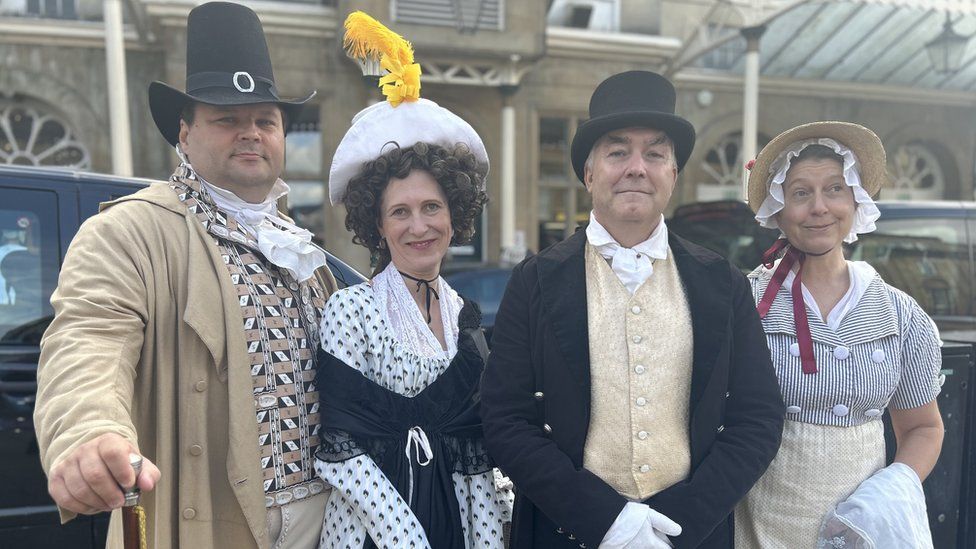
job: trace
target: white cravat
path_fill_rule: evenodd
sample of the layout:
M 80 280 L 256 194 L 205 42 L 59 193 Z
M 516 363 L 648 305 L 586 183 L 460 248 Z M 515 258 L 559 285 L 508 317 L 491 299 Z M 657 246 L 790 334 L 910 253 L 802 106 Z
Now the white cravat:
M 630 248 L 626 248 L 620 245 L 608 231 L 599 223 L 591 211 L 589 224 L 586 230 L 587 241 L 604 257 L 609 260 L 613 271 L 632 295 L 653 273 L 653 264 L 654 260 L 667 258 L 668 244 L 668 232 L 662 215 L 657 226 L 648 239 Z
M 255 204 L 247 202 L 228 190 L 217 187 L 200 178 L 201 182 L 219 209 L 234 217 L 245 230 L 250 230 L 254 234 L 261 252 L 269 262 L 288 271 L 300 282 L 310 279 L 317 268 L 327 264 L 325 253 L 311 242 L 312 233 L 289 222 L 279 216 L 277 208 L 277 199 L 288 193 L 289 187 L 281 179 L 277 180 L 265 201 Z
M 194 174 L 217 207 L 233 217 L 243 229 L 254 234 L 260 250 L 266 259 L 273 264 L 286 270 L 300 282 L 310 279 L 317 268 L 327 265 L 327 259 L 323 250 L 311 242 L 312 234 L 307 230 L 299 227 L 280 217 L 277 207 L 277 200 L 288 193 L 291 189 L 280 177 L 276 180 L 265 200 L 257 204 L 247 202 L 231 191 L 212 185 L 195 171 L 178 144 L 175 148 L 177 154 L 185 166 Z

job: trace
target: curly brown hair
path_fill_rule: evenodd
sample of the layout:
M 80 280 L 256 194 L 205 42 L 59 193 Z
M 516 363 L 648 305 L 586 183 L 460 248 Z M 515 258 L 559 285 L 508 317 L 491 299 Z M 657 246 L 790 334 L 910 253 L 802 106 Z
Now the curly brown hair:
M 350 180 L 342 201 L 347 211 L 345 227 L 354 234 L 353 242 L 364 246 L 371 251 L 374 265 L 374 276 L 386 268 L 391 259 L 389 248 L 380 246 L 381 240 L 379 229 L 382 196 L 391 179 L 405 179 L 414 170 L 425 170 L 437 181 L 446 196 L 453 230 L 452 245 L 467 244 L 474 234 L 476 221 L 488 199 L 484 186 L 485 171 L 479 165 L 474 155 L 465 144 L 459 143 L 450 148 L 422 142 L 401 149 L 395 142 L 391 142 L 393 147 L 375 159 L 365 163 L 359 174 Z

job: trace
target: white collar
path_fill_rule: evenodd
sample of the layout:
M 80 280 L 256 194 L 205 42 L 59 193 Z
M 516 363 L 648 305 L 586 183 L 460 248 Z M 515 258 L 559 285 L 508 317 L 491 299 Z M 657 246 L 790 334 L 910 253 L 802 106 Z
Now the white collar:
M 849 280 L 849 288 L 845 294 L 828 314 L 826 319 L 822 318 L 820 309 L 812 295 L 801 281 L 801 290 L 807 305 L 814 315 L 834 331 L 838 330 L 842 321 L 853 308 L 857 306 L 872 281 L 877 274 L 874 268 L 866 262 L 860 261 L 847 261 Z M 791 270 L 784 279 L 783 286 L 787 288 L 791 286 L 795 277 L 795 273 Z
M 301 283 L 309 279 L 314 275 L 315 270 L 328 264 L 325 252 L 313 243 L 312 233 L 282 218 L 277 210 L 277 200 L 288 193 L 290 189 L 286 183 L 278 177 L 265 200 L 257 204 L 249 203 L 230 191 L 210 184 L 194 170 L 177 144 L 176 151 L 184 164 L 201 184 L 201 187 L 219 209 L 234 217 L 240 227 L 254 235 L 260 251 L 269 262 L 286 270 Z
M 662 213 L 659 223 L 648 239 L 636 245 L 632 249 L 639 253 L 645 254 L 654 259 L 666 259 L 668 250 L 668 230 Z M 608 248 L 623 247 L 616 240 L 596 218 L 592 210 L 586 232 L 588 242 L 603 254 L 603 249 Z
M 249 203 L 231 191 L 214 185 L 203 179 L 199 178 L 202 185 L 207 191 L 217 207 L 221 210 L 231 215 L 240 223 L 248 224 L 246 219 L 251 217 L 251 212 L 273 217 L 279 217 L 277 205 L 278 199 L 290 193 L 290 187 L 280 178 L 276 181 L 264 201 L 257 203 Z

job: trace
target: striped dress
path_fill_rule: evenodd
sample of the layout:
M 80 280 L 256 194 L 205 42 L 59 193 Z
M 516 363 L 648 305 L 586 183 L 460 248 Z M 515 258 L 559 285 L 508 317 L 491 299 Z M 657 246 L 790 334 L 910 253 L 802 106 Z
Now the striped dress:
M 815 548 L 821 520 L 833 506 L 847 498 L 861 482 L 886 464 L 882 417 L 885 408 L 907 409 L 921 406 L 935 399 L 940 389 L 941 356 L 938 335 L 931 320 L 910 296 L 890 286 L 866 263 L 848 263 L 852 281 L 848 293 L 826 320 L 821 318 L 809 294 L 804 295 L 818 373 L 809 375 L 802 374 L 789 283 L 784 283 L 762 323 L 786 406 L 786 418 L 781 448 L 765 474 L 736 509 L 735 548 Z M 748 276 L 757 303 L 771 278 L 774 269 L 758 268 Z

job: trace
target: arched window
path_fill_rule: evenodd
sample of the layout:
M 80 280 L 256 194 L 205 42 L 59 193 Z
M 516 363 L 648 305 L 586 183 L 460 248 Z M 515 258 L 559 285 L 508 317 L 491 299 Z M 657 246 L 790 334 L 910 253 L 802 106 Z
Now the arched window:
M 11 104 L 0 103 L 0 164 L 8 164 L 34 166 L 53 166 L 83 169 L 90 169 L 91 163 L 89 152 L 81 143 L 76 140 L 68 125 L 54 115 L 43 112 L 39 109 L 17 103 Z
M 702 201 L 737 199 L 742 198 L 742 182 L 744 167 L 746 160 L 742 158 L 742 138 L 740 133 L 729 133 L 708 150 L 700 166 L 705 180 L 699 182 L 696 188 L 697 200 Z M 757 152 L 769 141 L 769 137 L 759 134 L 757 141 Z
M 921 143 L 910 143 L 901 146 L 896 150 L 895 154 L 890 157 L 892 177 L 891 186 L 882 190 L 882 196 L 887 199 L 906 200 L 928 200 L 943 199 L 945 191 L 945 176 L 937 155 L 927 146 Z

